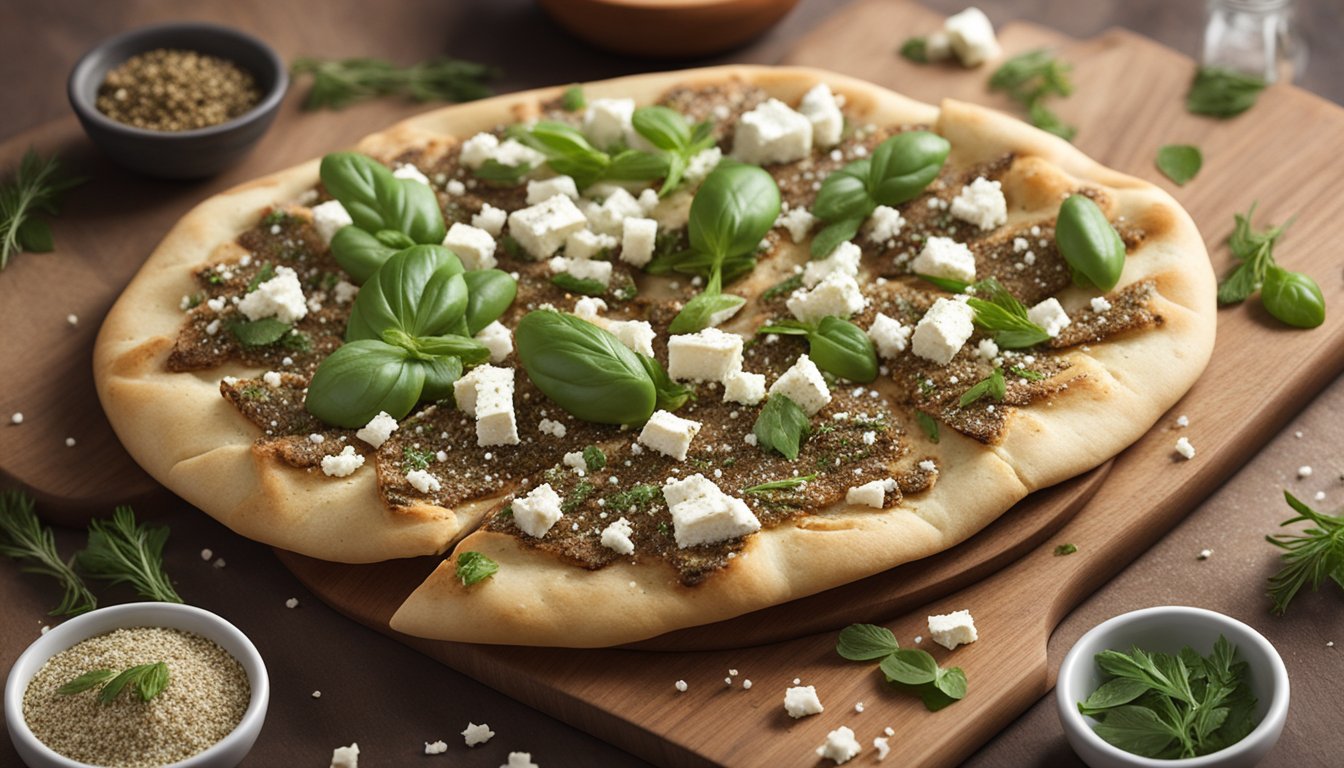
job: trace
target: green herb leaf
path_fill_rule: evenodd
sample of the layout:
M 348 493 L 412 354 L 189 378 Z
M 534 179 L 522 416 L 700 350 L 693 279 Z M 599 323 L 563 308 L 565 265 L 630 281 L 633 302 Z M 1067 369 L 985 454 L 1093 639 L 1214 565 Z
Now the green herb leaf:
M 1305 522 L 1313 524 L 1300 532 L 1278 534 L 1265 537 L 1268 542 L 1283 550 L 1281 569 L 1269 579 L 1269 596 L 1273 598 L 1273 612 L 1282 615 L 1303 586 L 1309 586 L 1314 592 L 1326 578 L 1331 579 L 1344 589 L 1344 516 L 1333 516 L 1317 512 L 1285 490 L 1284 498 L 1296 514 L 1282 523 L 1280 527 Z
M 1048 378 L 1044 373 L 1019 366 L 1010 366 L 1009 370 L 1014 376 L 1031 381 L 1039 381 Z
M 806 412 L 791 399 L 781 394 L 776 394 L 769 397 L 761 411 L 753 427 L 753 431 L 761 448 L 768 451 L 773 450 L 791 461 L 797 459 L 803 439 L 810 433 L 810 422 Z
M 925 64 L 929 62 L 927 51 L 927 41 L 925 37 L 919 36 L 909 38 L 903 42 L 899 49 L 899 54 L 903 57 L 915 63 Z
M 387 246 L 374 235 L 356 226 L 350 225 L 339 229 L 333 237 L 330 247 L 333 256 L 342 269 L 349 273 L 353 282 L 358 285 L 362 285 L 398 250 Z
M 790 294 L 802 286 L 802 274 L 794 274 L 767 289 L 761 296 L 761 301 L 770 301 L 780 296 Z
M 638 484 L 630 488 L 607 497 L 606 508 L 621 511 L 637 510 L 650 505 L 662 499 L 661 487 L 650 484 Z
M 836 651 L 842 658 L 859 661 L 883 658 L 899 650 L 899 644 L 893 633 L 887 628 L 869 624 L 852 624 L 841 631 L 837 642 Z
M 12 177 L 0 186 L 0 270 L 4 269 L 13 255 L 25 250 L 32 252 L 49 252 L 55 247 L 49 224 L 33 217 L 39 212 L 55 216 L 60 196 L 66 191 L 83 183 L 86 179 L 62 176 L 58 157 L 43 158 L 30 148 L 24 155 Z
M 1077 552 L 1078 550 L 1076 545 L 1069 543 L 1061 544 L 1055 547 L 1054 552 L 1054 556 L 1066 556 Z
M 495 574 L 499 569 L 499 564 L 488 556 L 476 551 L 466 551 L 458 554 L 456 564 L 456 575 L 461 581 L 464 586 L 472 586 Z
M 975 311 L 974 323 L 983 329 L 994 332 L 994 339 L 997 345 L 1005 349 L 1020 349 L 1046 342 L 1050 337 L 1046 330 L 1030 321 L 1027 308 L 992 277 L 975 284 L 976 296 L 969 298 L 967 302 Z M 987 294 L 988 300 L 979 297 Z
M 1270 314 L 1287 325 L 1302 328 L 1312 328 L 1320 326 L 1325 321 L 1325 301 L 1319 285 L 1308 275 L 1287 270 L 1277 266 L 1269 266 L 1261 290 L 1261 302 Z
M 1156 164 L 1159 170 L 1176 184 L 1182 186 L 1194 178 L 1202 167 L 1202 154 L 1198 147 L 1187 145 L 1166 145 L 1159 149 L 1156 159 Z
M 322 361 L 311 380 L 305 402 L 308 411 L 326 423 L 349 428 L 362 427 L 381 411 L 401 419 L 418 403 L 426 378 L 425 366 L 414 360 L 407 350 L 370 338 L 344 344 Z
M 304 57 L 294 60 L 291 70 L 296 77 L 306 74 L 313 75 L 313 84 L 303 103 L 304 110 L 339 109 L 359 101 L 390 95 L 401 95 L 421 102 L 437 100 L 459 102 L 470 101 L 491 95 L 486 83 L 500 73 L 489 66 L 451 58 L 440 58 L 403 68 L 385 60 L 372 58 L 325 59 Z
M 137 688 L 141 701 L 147 702 L 159 695 L 168 685 L 170 681 L 170 672 L 166 662 L 158 662 L 147 666 L 145 670 L 140 676 L 137 682 Z
M 468 300 L 464 313 L 468 335 L 474 336 L 480 333 L 484 328 L 504 315 L 516 297 L 517 289 L 517 281 L 507 273 L 497 269 L 472 270 L 463 274 L 468 293 Z
M 932 683 L 936 680 L 940 670 L 937 663 L 929 653 L 919 649 L 900 649 L 892 652 L 883 659 L 879 666 L 888 681 L 914 686 Z
M 1227 242 L 1234 258 L 1240 262 L 1218 286 L 1218 300 L 1220 304 L 1239 303 L 1260 289 L 1262 302 L 1269 313 L 1288 325 L 1305 328 L 1317 327 L 1324 322 L 1325 310 L 1324 297 L 1315 281 L 1307 275 L 1286 270 L 1277 266 L 1273 253 L 1274 246 L 1291 222 L 1264 230 L 1254 230 L 1250 224 L 1256 207 L 1254 203 L 1246 215 L 1235 215 L 1236 225 Z
M 552 275 L 551 283 L 568 292 L 588 296 L 603 296 L 607 291 L 607 285 L 595 279 L 588 279 L 578 278 L 567 272 L 562 272 Z
M 356 227 L 376 236 L 383 231 L 401 232 L 414 243 L 438 245 L 442 243 L 446 230 L 437 198 L 433 190 L 418 181 L 397 178 L 384 166 L 371 158 L 357 153 L 342 152 L 325 155 L 320 163 L 320 177 L 324 186 L 342 205 L 350 215 Z
M 762 495 L 768 495 L 777 491 L 792 490 L 816 479 L 817 474 L 811 474 L 763 483 L 742 489 L 743 494 Z
M 1107 712 L 1103 721 L 1095 726 L 1096 733 L 1114 746 L 1137 755 L 1148 757 L 1161 757 L 1178 737 L 1178 733 L 1172 725 L 1164 721 L 1151 709 L 1139 706 L 1122 706 Z
M 1103 684 L 1084 701 L 1078 704 L 1080 714 L 1088 715 L 1129 703 L 1150 690 L 1150 686 L 1145 681 L 1126 678 L 1115 678 Z
M 967 681 L 963 670 L 957 667 L 946 669 L 939 668 L 933 685 L 949 699 L 959 700 L 965 697 L 967 688 Z
M 274 278 L 276 273 L 273 264 L 269 261 L 265 261 L 251 279 L 246 288 L 245 293 L 251 293 L 257 289 L 261 284 Z
M 109 669 L 96 669 L 84 673 L 58 688 L 56 692 L 59 695 L 74 695 L 91 689 L 100 685 L 116 675 L 116 671 Z
M 938 422 L 929 414 L 922 410 L 916 410 L 915 413 L 916 422 L 924 432 L 931 442 L 937 444 L 940 440 L 940 428 Z
M 292 329 L 292 325 L 275 318 L 264 318 L 254 321 L 235 321 L 230 323 L 228 327 L 231 333 L 244 348 L 255 348 L 267 346 L 276 343 L 286 336 Z
M 598 447 L 594 445 L 589 445 L 584 448 L 582 452 L 586 467 L 588 471 L 594 471 L 599 470 L 605 467 L 607 463 L 607 458 L 604 452 Z
M 27 219 L 18 226 L 18 239 L 20 247 L 24 250 L 33 253 L 44 253 L 51 252 L 54 248 L 54 240 L 52 232 L 47 222 L 39 219 Z
M 577 84 L 566 89 L 563 93 L 561 99 L 562 108 L 570 112 L 574 112 L 586 108 L 586 98 L 582 87 Z
M 440 336 L 453 332 L 463 320 L 469 300 L 462 264 L 452 252 L 440 245 L 420 245 L 400 251 L 389 258 L 360 290 L 353 304 L 345 335 L 346 341 L 382 339 L 386 330 L 395 329 L 414 337 Z
M 684 405 L 695 398 L 693 389 L 687 385 L 683 385 L 671 379 L 657 359 L 651 356 L 640 353 L 635 353 L 653 383 L 655 391 L 655 409 L 675 412 Z
M 1265 81 L 1256 77 L 1218 68 L 1201 67 L 1197 72 L 1186 97 L 1186 108 L 1191 113 L 1222 118 L 1228 118 L 1242 113 L 1254 105 L 1260 92 L 1266 87 Z
M 643 424 L 653 412 L 657 399 L 657 387 L 641 359 L 608 331 L 573 315 L 547 310 L 538 310 L 525 315 L 514 330 L 517 355 L 528 376 L 547 397 L 569 413 L 585 421 L 613 424 Z
M 683 115 L 667 107 L 656 105 L 637 108 L 632 116 L 632 125 L 636 132 L 663 152 L 665 179 L 659 191 L 660 197 L 664 197 L 678 186 L 693 157 L 701 151 L 713 145 L 710 123 L 704 122 L 692 127 Z
M 990 375 L 973 386 L 962 395 L 959 401 L 959 407 L 966 407 L 986 397 L 1001 403 L 1006 393 L 1006 383 L 1002 373 L 1002 369 L 995 367 Z
M 951 278 L 939 277 L 915 272 L 915 276 L 934 285 L 939 288 L 950 293 L 957 294 L 963 294 L 973 284 Z
M 1036 49 L 1015 56 L 1007 60 L 990 76 L 989 87 L 991 91 L 1001 91 L 1025 108 L 1033 125 L 1069 140 L 1075 135 L 1076 129 L 1063 123 L 1044 103 L 1050 97 L 1068 97 L 1073 91 L 1070 65 L 1054 57 L 1047 49 Z
M 42 525 L 34 510 L 34 501 L 28 494 L 16 491 L 0 491 L 0 553 L 20 562 L 20 571 L 50 576 L 59 583 L 63 591 L 62 600 L 48 615 L 73 615 L 92 610 L 97 606 L 97 600 L 68 562 L 62 559 L 57 551 L 52 530 Z
M 1028 105 L 1028 119 L 1032 125 L 1066 140 L 1071 141 L 1076 136 L 1077 128 L 1064 122 L 1051 110 L 1039 100 Z
M 1084 195 L 1075 194 L 1068 197 L 1061 205 L 1056 223 L 1055 239 L 1061 254 L 1073 272 L 1075 283 L 1084 287 L 1091 285 L 1109 292 L 1118 282 L 1124 266 L 1126 253 L 1124 242 L 1096 203 Z
M 154 601 L 182 603 L 163 567 L 162 551 L 169 535 L 168 527 L 153 527 L 137 524 L 133 510 L 127 506 L 119 506 L 110 520 L 94 520 L 90 523 L 87 548 L 76 555 L 76 562 L 81 571 L 94 578 L 105 580 L 114 584 L 123 583 L 131 585 L 138 595 Z
M 866 218 L 860 217 L 841 219 L 825 226 L 814 236 L 810 248 L 810 252 L 813 258 L 823 258 L 831 253 L 843 243 L 852 240 L 857 234 Z

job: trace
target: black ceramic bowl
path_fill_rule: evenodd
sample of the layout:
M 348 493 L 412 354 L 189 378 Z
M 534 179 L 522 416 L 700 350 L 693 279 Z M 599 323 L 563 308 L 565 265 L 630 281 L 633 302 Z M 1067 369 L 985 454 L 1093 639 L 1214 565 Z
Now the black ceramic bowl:
M 138 29 L 106 40 L 82 57 L 69 75 L 68 95 L 73 108 L 90 139 L 113 160 L 133 170 L 155 177 L 184 179 L 210 176 L 241 160 L 272 123 L 289 82 L 286 67 L 278 55 L 262 41 L 241 31 L 206 23 L 174 23 Z M 252 75 L 263 97 L 253 109 L 229 121 L 205 128 L 178 132 L 147 130 L 120 123 L 98 111 L 95 104 L 97 93 L 108 72 L 134 55 L 161 48 L 190 50 L 229 60 Z

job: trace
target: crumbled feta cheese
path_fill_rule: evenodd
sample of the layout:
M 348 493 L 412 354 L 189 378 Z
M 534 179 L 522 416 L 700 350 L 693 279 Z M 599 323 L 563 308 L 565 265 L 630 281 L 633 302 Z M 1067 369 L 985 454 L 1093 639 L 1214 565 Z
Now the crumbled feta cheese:
M 860 486 L 850 487 L 846 492 L 846 503 L 851 505 L 866 506 L 876 509 L 884 508 L 886 492 L 895 490 L 895 481 L 890 478 L 871 481 Z
M 282 384 L 282 378 L 280 373 L 275 371 L 267 371 L 262 378 L 264 383 L 272 387 L 280 387 Z
M 495 256 L 496 244 L 493 236 L 487 230 L 455 221 L 449 229 L 442 244 L 457 255 L 465 269 L 470 270 L 492 269 L 498 264 Z
M 716 484 L 698 473 L 684 479 L 668 478 L 661 490 L 671 513 L 675 540 L 679 548 L 717 542 L 740 537 L 760 529 L 760 523 L 743 500 L 724 493 Z
M 1176 426 L 1182 428 L 1188 427 L 1190 422 L 1188 417 L 1185 415 L 1180 415 L 1176 420 Z
M 579 199 L 579 193 L 574 179 L 566 174 L 540 180 L 531 180 L 527 182 L 526 193 L 526 205 L 535 205 L 543 202 L 556 195 L 563 195 L 575 201 Z
M 857 702 L 854 707 L 856 713 L 860 713 L 864 712 L 865 706 L 863 702 Z
M 609 321 L 606 326 L 607 330 L 611 333 L 625 346 L 635 352 L 652 357 L 654 353 L 652 344 L 656 337 L 656 332 L 649 321 L 631 320 L 633 321 Z
M 832 759 L 837 765 L 847 762 L 861 752 L 861 746 L 855 737 L 854 731 L 846 726 L 842 726 L 828 733 L 824 744 L 816 749 L 817 755 L 824 759 Z
M 430 181 L 416 165 L 412 164 L 403 164 L 394 170 L 392 174 L 394 178 L 406 180 L 416 181 L 430 187 Z
M 421 493 L 426 493 L 438 492 L 441 488 L 440 481 L 433 475 L 427 471 L 417 469 L 406 473 L 406 478 L 409 484 Z
M 72 437 L 67 437 L 64 442 L 66 447 L 73 448 L 76 444 L 76 439 Z
M 613 271 L 613 266 L 610 262 L 586 259 L 576 259 L 557 256 L 550 259 L 548 263 L 551 271 L 558 274 L 564 272 L 580 280 L 593 280 L 601 283 L 604 287 L 609 285 Z
M 270 317 L 274 317 L 283 322 L 292 323 L 305 317 L 308 311 L 306 300 L 296 273 L 291 267 L 280 266 L 275 269 L 275 276 L 261 283 L 238 303 L 238 310 L 250 320 L 258 320 Z
M 424 749 L 424 753 L 427 755 L 434 755 L 441 754 L 447 751 L 448 748 L 446 743 L 441 740 L 433 742 L 425 742 Z
M 607 304 L 602 298 L 584 296 L 577 299 L 573 310 L 574 315 L 595 324 L 603 325 L 603 321 L 600 321 L 599 313 L 607 310 Z
M 854 277 L 858 275 L 860 261 L 862 253 L 860 247 L 851 242 L 842 242 L 823 259 L 812 259 L 806 263 L 802 276 L 802 282 L 805 287 L 812 288 L 829 276 L 836 273 Z
M 537 538 L 543 537 L 562 516 L 561 499 L 549 483 L 544 483 L 530 491 L 525 497 L 517 498 L 512 502 L 513 518 L 518 528 L 528 535 Z
M 1112 305 L 1105 296 L 1099 296 L 1097 297 L 1093 297 L 1090 301 L 1090 306 L 1093 312 L 1099 314 L 1109 311 L 1112 307 Z
M 785 395 L 810 416 L 814 415 L 831 401 L 831 395 L 828 387 L 817 366 L 812 362 L 807 354 L 804 354 L 772 384 L 769 390 L 770 395 Z
M 933 615 L 928 617 L 928 627 L 931 639 L 935 642 L 949 650 L 953 650 L 961 644 L 968 644 L 976 641 L 978 637 L 973 618 L 968 610 L 962 610 L 943 615 Z
M 919 255 L 911 263 L 911 268 L 915 273 L 940 278 L 956 280 L 969 283 L 976 279 L 976 268 L 974 255 L 966 245 L 951 238 L 943 237 L 929 237 Z
M 723 380 L 724 386 L 723 402 L 734 402 L 746 405 L 756 405 L 765 397 L 766 391 L 764 374 L 747 372 L 738 370 L 731 373 Z
M 899 235 L 905 223 L 904 219 L 897 209 L 883 205 L 878 205 L 868 219 L 868 238 L 872 242 L 881 244 L 893 239 Z
M 581 260 L 593 259 L 603 251 L 615 248 L 618 242 L 616 238 L 610 235 L 598 234 L 585 229 L 572 233 L 567 237 L 564 253 L 567 258 Z
M 452 196 L 460 196 L 466 193 L 467 187 L 464 183 L 456 179 L 451 179 L 446 182 L 445 189 L 446 193 Z
M 576 470 L 576 474 L 583 475 L 588 469 L 587 463 L 582 452 L 578 451 L 571 451 L 564 454 L 562 458 L 562 464 Z
M 353 219 L 340 202 L 336 200 L 329 200 L 311 208 L 313 225 L 324 243 L 329 246 L 336 232 L 346 226 L 353 224 Z
M 23 423 L 24 419 L 24 414 L 21 412 L 14 412 L 10 420 L 13 425 L 19 425 Z
M 356 437 L 376 449 L 380 447 L 399 427 L 397 420 L 385 412 L 380 411 L 377 415 L 372 418 L 365 426 L 356 432 Z
M 1197 559 L 1202 560 L 1206 560 L 1210 558 L 1213 553 L 1212 549 L 1205 548 L 1200 551 L 1197 556 Z
M 221 569 L 225 567 L 227 563 L 223 557 L 215 559 L 211 566 L 217 569 Z
M 777 217 L 774 226 L 783 228 L 788 231 L 793 244 L 801 243 L 805 239 L 817 220 L 806 207 L 796 206 L 782 213 Z
M 691 157 L 683 174 L 683 179 L 686 184 L 693 185 L 700 183 L 705 178 L 717 167 L 722 160 L 722 151 L 716 146 L 712 146 L 697 153 Z
M 285 603 L 286 608 L 290 609 L 294 609 L 298 607 L 299 603 L 297 598 L 291 597 L 286 600 Z
M 965 303 L 940 297 L 917 324 L 912 336 L 912 350 L 916 355 L 941 365 L 948 364 L 974 332 L 974 310 Z
M 891 359 L 907 349 L 913 329 L 882 313 L 878 313 L 867 331 L 867 335 L 873 342 L 878 354 L 884 358 Z
M 353 446 L 346 445 L 339 455 L 324 456 L 321 461 L 321 468 L 325 475 L 332 477 L 345 477 L 351 475 L 365 463 L 364 455 L 357 454 Z
M 472 226 L 485 231 L 494 237 L 498 237 L 501 233 L 504 225 L 507 221 L 508 213 L 504 210 L 485 203 L 479 212 L 473 215 L 471 221 Z
M 510 330 L 497 320 L 490 323 L 475 335 L 474 339 L 486 346 L 490 353 L 490 361 L 497 364 L 503 362 L 513 350 L 512 336 Z
M 952 50 L 964 66 L 973 67 L 1001 55 L 1001 49 L 995 35 L 993 27 L 987 16 L 979 9 L 971 7 L 946 19 L 944 26 Z
M 510 752 L 508 756 L 508 761 L 506 765 L 499 768 L 538 768 L 540 767 L 532 762 L 530 753 L 518 752 Z
M 564 244 L 568 235 L 584 228 L 589 222 L 573 201 L 563 195 L 557 195 L 541 203 L 514 211 L 507 216 L 510 233 L 524 250 L 537 259 L 548 258 Z
M 598 184 L 586 191 L 590 197 L 604 197 L 601 204 L 588 200 L 582 201 L 581 209 L 590 229 L 597 233 L 615 236 L 623 235 L 623 223 L 625 219 L 645 217 L 645 211 L 634 196 L 623 187 L 604 184 Z
M 1033 323 L 1043 328 L 1050 337 L 1057 337 L 1064 328 L 1071 324 L 1071 320 L 1057 298 L 1050 297 L 1031 307 L 1028 311 L 1028 319 Z
M 686 692 L 688 689 L 688 685 L 685 680 L 677 680 L 674 686 L 677 691 L 682 692 Z
M 977 177 L 972 183 L 964 186 L 956 197 L 951 201 L 950 212 L 954 217 L 975 225 L 982 231 L 991 230 L 1007 222 L 1007 204 L 999 180 L 991 181 L 983 177 Z
M 865 300 L 855 278 L 842 272 L 832 272 L 827 275 L 811 290 L 801 289 L 794 291 L 786 302 L 787 309 L 799 320 L 806 323 L 818 322 L 822 318 L 830 315 L 847 318 L 864 308 Z
M 360 287 L 341 279 L 333 288 L 333 296 L 337 304 L 347 304 L 352 302 L 356 297 Z
M 623 219 L 620 259 L 625 262 L 637 267 L 643 267 L 650 261 L 653 255 L 655 246 L 657 229 L 657 222 L 653 219 L 633 217 Z
M 537 168 L 546 161 L 546 156 L 514 139 L 506 139 L 493 153 L 493 159 L 504 165 L 512 167 L 521 167 L 525 165 L 532 169 Z
M 592 144 L 600 149 L 607 149 L 627 140 L 633 135 L 632 117 L 635 110 L 635 103 L 633 99 L 627 98 L 622 99 L 600 98 L 591 100 L 588 104 L 583 117 L 583 132 Z
M 71 326 L 74 327 L 78 325 L 78 316 L 74 314 L 68 314 L 66 318 L 67 323 Z
M 984 361 L 991 361 L 998 356 L 1000 351 L 996 342 L 988 338 L 980 340 L 977 346 L 977 353 Z
M 808 156 L 811 152 L 813 140 L 813 128 L 810 120 L 781 101 L 771 98 L 740 117 L 734 136 L 732 154 L 744 162 L 760 165 L 792 162 Z
M 638 439 L 639 443 L 680 461 L 685 459 L 691 442 L 701 429 L 700 422 L 681 418 L 665 410 L 658 410 L 651 416 L 642 429 Z
M 353 743 L 347 747 L 338 747 L 333 750 L 330 766 L 330 768 L 358 768 L 358 756 L 360 753 L 357 743 Z
M 464 738 L 466 746 L 471 747 L 488 742 L 496 734 L 489 728 L 488 724 L 483 723 L 479 725 L 469 722 L 467 727 L 460 733 Z
M 566 426 L 561 422 L 546 418 L 539 421 L 538 428 L 540 432 L 557 438 L 563 438 L 567 431 Z
M 876 737 L 873 742 L 873 746 L 877 750 L 879 762 L 885 760 L 890 751 L 890 748 L 888 738 L 884 737 Z
M 484 132 L 480 132 L 463 142 L 461 147 L 459 159 L 462 164 L 476 170 L 488 160 L 493 158 L 499 146 L 500 142 L 495 135 Z
M 819 699 L 814 686 L 797 686 L 786 689 L 784 705 L 789 716 L 796 719 L 823 712 L 824 708 Z
M 622 555 L 628 555 L 634 552 L 634 544 L 631 538 L 634 528 L 624 516 L 611 523 L 601 533 L 600 544 Z
M 1297 474 L 1298 478 L 1306 478 L 1312 475 L 1313 471 L 1312 467 L 1305 465 L 1298 467 Z
M 938 472 L 938 467 L 934 461 L 926 459 L 919 462 L 917 466 L 923 471 L 928 472 Z
M 321 691 L 319 690 L 314 690 L 311 695 L 312 698 L 317 699 L 321 697 Z
M 319 445 L 325 442 L 325 436 L 319 433 L 311 433 L 308 437 L 309 442 L 314 444 Z
M 723 382 L 732 373 L 741 370 L 743 358 L 743 341 L 740 336 L 711 327 L 692 334 L 680 334 L 671 336 L 667 343 L 668 364 L 667 371 L 671 378 L 679 380 Z
M 808 91 L 803 97 L 799 106 L 799 112 L 811 122 L 814 143 L 821 148 L 828 148 L 840 142 L 843 125 L 843 116 L 835 98 L 827 84 L 820 83 Z

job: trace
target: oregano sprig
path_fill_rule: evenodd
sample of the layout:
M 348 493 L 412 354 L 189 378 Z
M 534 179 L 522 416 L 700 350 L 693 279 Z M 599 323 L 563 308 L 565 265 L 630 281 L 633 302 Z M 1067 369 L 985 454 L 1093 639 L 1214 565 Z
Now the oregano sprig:
M 1321 325 L 1325 318 L 1325 301 L 1319 286 L 1310 276 L 1278 267 L 1274 257 L 1274 247 L 1292 221 L 1264 230 L 1255 230 L 1251 223 L 1257 204 L 1253 203 L 1246 215 L 1235 214 L 1235 227 L 1227 242 L 1233 257 L 1240 262 L 1218 286 L 1218 300 L 1220 304 L 1240 303 L 1259 290 L 1262 304 L 1272 316 L 1289 325 L 1302 328 L 1312 328 Z
M 36 253 L 53 251 L 54 240 L 49 223 L 36 215 L 40 213 L 54 216 L 57 212 L 57 204 L 62 193 L 85 182 L 84 178 L 63 176 L 58 157 L 43 158 L 30 148 L 23 156 L 12 178 L 0 185 L 0 270 L 4 269 L 13 255 L 23 251 Z
M 887 681 L 894 688 L 919 697 L 929 711 L 936 712 L 965 697 L 967 690 L 967 681 L 963 670 L 958 667 L 942 668 L 930 654 L 920 649 L 902 649 L 892 631 L 883 627 L 867 624 L 852 624 L 840 632 L 835 650 L 843 658 L 856 661 L 868 661 L 880 659 L 879 668 Z
M 1068 140 L 1072 139 L 1076 133 L 1076 128 L 1064 123 L 1046 106 L 1045 101 L 1051 97 L 1068 97 L 1073 91 L 1070 65 L 1054 56 L 1047 49 L 1035 49 L 1015 56 L 1007 60 L 990 76 L 989 85 L 990 91 L 1002 91 L 1025 108 L 1033 125 Z

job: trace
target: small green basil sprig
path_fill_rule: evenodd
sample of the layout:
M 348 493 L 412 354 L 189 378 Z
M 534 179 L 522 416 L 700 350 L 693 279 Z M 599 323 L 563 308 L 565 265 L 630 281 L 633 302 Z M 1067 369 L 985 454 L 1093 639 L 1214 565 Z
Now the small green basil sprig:
M 836 647 L 838 655 L 850 661 L 869 661 L 881 659 L 879 667 L 885 678 L 894 688 L 920 697 L 928 710 L 936 712 L 965 697 L 967 690 L 967 681 L 963 671 L 960 667 L 941 668 L 929 653 L 918 649 L 902 649 L 893 633 L 888 628 L 867 624 L 852 624 L 840 632 Z
M 691 398 L 691 391 L 671 380 L 656 359 L 630 350 L 608 331 L 576 316 L 552 310 L 539 310 L 528 313 L 518 324 L 514 333 L 518 357 L 529 378 L 547 397 L 576 418 L 595 423 L 634 425 L 645 423 L 656 409 L 675 411 Z
M 1325 317 L 1325 301 L 1319 286 L 1310 276 L 1281 268 L 1275 262 L 1273 248 L 1290 223 L 1259 231 L 1252 228 L 1251 221 L 1257 204 L 1253 204 L 1245 215 L 1235 214 L 1236 225 L 1228 240 L 1229 250 L 1240 263 L 1218 286 L 1218 300 L 1220 304 L 1238 303 L 1245 300 L 1258 289 L 1262 304 L 1272 316 L 1289 325 L 1301 328 L 1313 328 L 1323 324 Z
M 790 398 L 782 394 L 773 394 L 768 398 L 753 427 L 753 433 L 757 439 L 757 444 L 762 450 L 777 452 L 790 461 L 795 460 L 799 454 L 803 440 L 811 433 L 810 421 L 806 412 Z
M 540 121 L 530 127 L 519 124 L 511 127 L 509 133 L 516 140 L 542 153 L 551 169 L 557 173 L 571 176 L 580 190 L 600 181 L 648 181 L 665 177 L 669 168 L 667 158 L 660 154 L 628 149 L 619 149 L 614 155 L 594 147 L 580 131 L 572 125 L 556 121 Z M 529 169 L 513 169 L 516 181 Z M 494 172 L 498 173 L 511 167 L 496 164 Z
M 857 383 L 867 383 L 874 380 L 878 373 L 878 363 L 873 343 L 864 331 L 853 323 L 837 316 L 825 316 L 816 323 L 807 323 L 791 320 L 784 320 L 761 327 L 757 332 L 804 336 L 809 344 L 809 357 L 820 369 Z
M 490 350 L 470 336 L 503 314 L 513 300 L 516 287 L 508 275 L 493 269 L 466 274 L 456 256 L 441 246 L 415 246 L 391 255 L 361 290 L 352 309 L 345 344 L 320 363 L 309 386 L 305 407 L 324 422 L 348 428 L 361 427 L 381 411 L 400 420 L 420 401 L 451 398 L 453 385 L 465 368 L 488 360 Z
M 700 275 L 707 280 L 704 291 L 689 301 L 668 327 L 671 334 L 692 333 L 714 325 L 735 313 L 747 301 L 742 297 L 721 292 L 723 284 L 751 271 L 755 265 L 755 253 L 779 214 L 782 203 L 778 187 L 771 174 L 756 166 L 724 160 L 707 176 L 692 201 L 688 219 L 689 250 L 654 259 L 645 270 L 655 274 L 666 274 L 672 271 Z
M 988 278 L 972 285 L 976 296 L 968 298 L 967 303 L 975 312 L 974 321 L 977 326 L 994 334 L 994 341 L 1002 349 L 1021 349 L 1048 341 L 1050 337 L 1044 328 L 1030 321 L 1027 308 L 994 278 Z M 979 297 L 988 295 L 988 300 Z
M 1096 203 L 1084 195 L 1075 194 L 1068 197 L 1061 205 L 1056 223 L 1055 239 L 1060 252 L 1071 268 L 1075 284 L 1081 287 L 1093 286 L 1104 291 L 1112 290 L 1118 282 L 1124 267 L 1126 252 L 1124 242 Z
M 864 222 L 879 205 L 895 206 L 908 201 L 919 195 L 939 174 L 950 150 L 950 143 L 942 137 L 928 131 L 907 131 L 891 137 L 879 144 L 870 157 L 852 162 L 832 173 L 824 180 L 811 213 L 829 224 L 814 237 L 811 247 L 812 257 L 826 257 L 841 243 L 852 239 Z
M 667 164 L 667 172 L 659 192 L 660 197 L 665 197 L 679 185 L 692 157 L 698 153 L 713 146 L 712 122 L 704 121 L 692 126 L 683 115 L 667 107 L 654 105 L 636 109 L 632 118 L 632 126 L 637 133 L 662 152 Z
M 331 249 L 334 258 L 356 283 L 363 284 L 393 253 L 417 244 L 441 244 L 447 232 L 435 193 L 426 185 L 414 180 L 396 178 L 384 165 L 359 153 L 344 152 L 326 155 L 321 161 L 320 176 L 324 187 L 349 213 L 353 223 L 338 230 L 332 240 Z

